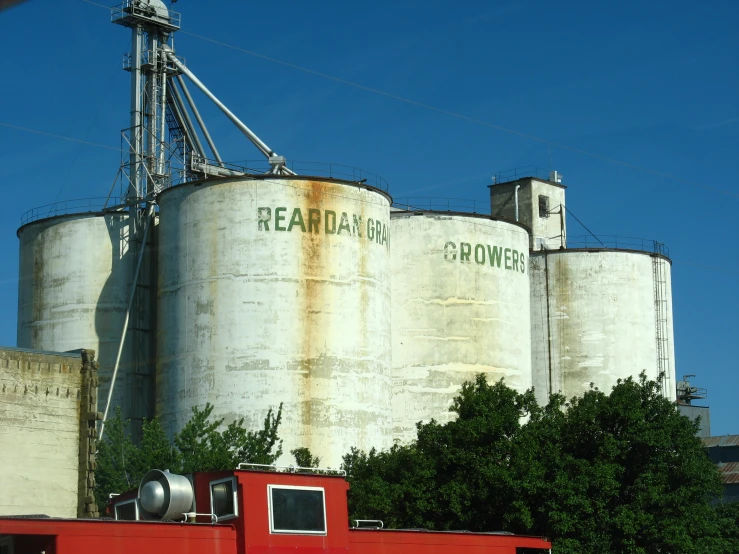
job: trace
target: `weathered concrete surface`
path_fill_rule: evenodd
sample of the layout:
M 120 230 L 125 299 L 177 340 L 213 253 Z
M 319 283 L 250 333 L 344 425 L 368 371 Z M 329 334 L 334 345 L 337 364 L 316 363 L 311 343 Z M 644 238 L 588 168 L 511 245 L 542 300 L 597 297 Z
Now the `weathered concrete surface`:
M 393 240 L 391 252 L 393 355 L 393 438 L 405 442 L 416 437 L 415 422 L 433 419 L 445 423 L 454 417 L 448 408 L 464 382 L 474 380 L 477 374 L 484 373 L 491 383 L 504 377 L 506 384 L 522 392 L 531 387 L 531 355 L 528 254 L 529 233 L 521 226 L 484 217 L 424 213 L 416 214 L 394 212 L 391 221 Z
M 128 255 L 128 218 L 125 214 L 97 215 L 88 214 L 53 218 L 32 223 L 19 228 L 20 254 L 17 343 L 20 348 L 63 352 L 87 347 L 97 352 L 100 365 L 100 388 L 98 394 L 98 410 L 103 411 L 122 330 L 133 273 L 133 266 Z M 125 401 L 131 363 L 131 348 L 126 344 L 113 399 L 113 407 L 122 406 L 125 416 L 131 416 Z
M 350 448 L 388 447 L 391 443 L 391 411 L 388 198 L 373 190 L 341 183 L 294 178 L 217 180 L 172 188 L 160 196 L 158 315 L 157 413 L 170 435 L 180 429 L 191 416 L 191 407 L 214 403 L 214 415 L 225 417 L 227 423 L 242 416 L 248 428 L 260 428 L 268 409 L 285 403 L 280 436 L 285 440 L 283 462 L 291 462 L 290 449 L 306 446 L 327 465 L 336 467 Z
M 666 311 L 662 334 L 666 338 L 668 369 L 664 389 L 665 396 L 675 400 L 675 369 L 670 266 L 669 260 L 646 253 L 611 250 L 567 250 L 534 254 L 531 259 L 532 284 L 531 301 L 533 382 L 540 402 L 546 400 L 549 391 L 561 392 L 568 398 L 585 393 L 592 383 L 607 394 L 617 381 L 644 371 L 650 379 L 658 379 L 658 366 L 653 263 L 661 263 L 666 278 L 664 306 Z
M 78 504 L 81 500 L 84 508 L 85 497 L 89 494 L 87 487 L 81 488 L 90 477 L 87 465 L 80 463 L 81 410 L 88 409 L 80 399 L 84 388 L 90 389 L 94 382 L 85 383 L 82 354 L 44 353 L 5 348 L 0 350 L 0 465 L 0 515 L 45 514 L 52 516 L 73 518 L 78 516 Z M 89 513 L 94 514 L 94 507 L 90 506 Z M 86 450 L 83 457 L 87 458 L 89 454 Z
M 491 204 L 491 215 L 515 221 L 515 189 L 518 185 L 519 221 L 531 229 L 530 248 L 537 251 L 545 247 L 551 250 L 566 246 L 567 229 L 566 224 L 565 197 L 566 186 L 535 178 L 523 178 L 515 181 L 490 186 Z M 539 204 L 539 196 L 544 196 L 548 198 L 549 213 L 544 214 L 540 213 Z

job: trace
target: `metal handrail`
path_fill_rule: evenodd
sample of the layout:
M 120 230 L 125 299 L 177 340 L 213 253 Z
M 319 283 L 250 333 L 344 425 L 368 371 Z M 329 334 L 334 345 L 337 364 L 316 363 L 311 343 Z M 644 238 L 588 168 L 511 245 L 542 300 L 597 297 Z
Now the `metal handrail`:
M 191 518 L 193 519 L 199 516 L 202 517 L 211 517 L 211 524 L 215 524 L 218 523 L 218 516 L 214 513 L 206 513 L 188 512 L 184 512 L 185 520 L 189 523 Z
M 355 523 L 355 528 L 359 529 L 362 523 L 368 524 L 371 523 L 376 525 L 364 527 L 364 528 L 369 529 L 384 529 L 384 522 L 381 520 L 367 520 L 357 519 L 352 521 L 356 522 Z
M 120 203 L 120 199 L 116 197 L 96 197 L 92 198 L 88 198 L 59 201 L 30 209 L 21 215 L 21 225 L 42 219 L 65 215 L 101 212 L 107 205 L 112 206 Z
M 549 181 L 551 171 L 533 165 L 529 165 L 507 170 L 496 172 L 493 176 L 493 184 L 500 184 L 515 181 L 524 178 L 535 178 L 546 181 Z
M 241 470 L 247 468 L 268 468 L 273 471 L 279 471 L 287 473 L 295 473 L 297 472 L 321 474 L 326 473 L 331 473 L 337 475 L 346 476 L 346 471 L 342 469 L 322 468 L 296 466 L 292 465 L 286 466 L 278 466 L 274 464 L 262 464 L 248 463 L 244 462 L 237 465 L 237 470 Z
M 393 199 L 393 207 L 407 211 L 440 211 L 470 213 L 486 215 L 490 215 L 490 200 L 479 200 L 452 198 L 434 197 L 401 197 Z
M 111 8 L 111 22 L 116 23 L 120 21 L 124 21 L 129 18 L 139 16 L 151 16 L 151 12 L 146 10 L 147 5 L 140 6 L 136 0 L 126 0 L 121 4 Z M 181 25 L 181 13 L 168 10 L 168 16 L 169 20 L 167 24 L 168 27 L 179 29 Z
M 632 250 L 653 253 L 669 257 L 669 249 L 662 243 L 655 240 L 635 237 L 612 235 L 602 235 L 598 234 L 597 237 L 591 235 L 573 236 L 567 235 L 567 249 L 588 248 L 604 248 L 626 250 Z
M 389 188 L 387 181 L 382 176 L 356 167 L 328 162 L 322 162 L 287 160 L 284 166 L 301 176 L 308 176 L 325 177 L 366 184 L 387 192 Z M 223 162 L 224 166 L 228 169 L 249 174 L 265 174 L 271 169 L 267 159 L 260 160 L 245 160 L 233 162 Z M 218 162 L 214 160 L 205 160 L 209 165 L 218 166 Z

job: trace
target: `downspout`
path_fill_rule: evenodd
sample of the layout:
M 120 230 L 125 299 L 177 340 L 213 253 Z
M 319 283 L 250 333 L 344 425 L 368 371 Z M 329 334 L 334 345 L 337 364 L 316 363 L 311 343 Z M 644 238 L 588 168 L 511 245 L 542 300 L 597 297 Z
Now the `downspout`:
M 521 187 L 520 185 L 516 185 L 514 190 L 515 202 L 515 221 L 518 222 L 519 220 L 519 199 L 518 192 Z
M 544 249 L 545 269 L 545 283 L 546 305 L 546 319 L 547 341 L 548 367 L 548 378 L 549 390 L 548 392 L 551 396 L 553 389 L 552 364 L 552 355 L 551 344 L 552 340 L 551 331 L 550 304 L 549 281 L 548 258 L 548 253 L 546 249 Z
M 118 373 L 127 330 L 132 307 L 137 289 L 138 278 L 143 260 L 149 228 L 152 224 L 152 220 L 154 215 L 154 208 L 153 204 L 147 204 L 143 235 L 141 246 L 133 277 L 132 286 L 127 309 L 125 316 L 118 349 L 108 393 L 106 404 L 98 440 L 102 441 L 104 435 L 105 425 L 111 404 L 117 375 Z M 131 212 L 133 216 L 133 208 Z
M 564 208 L 562 204 L 560 204 L 560 225 L 561 229 L 560 240 L 561 238 L 560 245 L 560 249 L 564 249 L 566 246 L 566 236 L 565 227 L 564 212 Z

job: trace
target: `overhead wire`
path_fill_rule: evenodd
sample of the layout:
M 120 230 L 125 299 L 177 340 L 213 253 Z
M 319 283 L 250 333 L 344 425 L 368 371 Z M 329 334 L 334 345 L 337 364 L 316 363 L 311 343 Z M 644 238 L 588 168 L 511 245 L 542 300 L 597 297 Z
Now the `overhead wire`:
M 208 42 L 313 75 L 412 105 L 503 132 L 545 144 L 593 158 L 691 186 L 738 198 L 739 192 L 731 191 L 714 187 L 649 168 L 558 142 L 489 122 L 392 93 L 309 68 L 208 37 L 179 29 L 179 33 Z M 81 1 L 99 7 L 110 9 L 110 7 L 90 0 Z
M 89 141 L 79 139 L 72 137 L 47 132 L 11 124 L 4 122 L 0 122 L 0 126 L 50 137 L 69 141 L 91 146 L 102 148 L 119 152 L 125 151 L 123 149 Z
M 83 140 L 86 141 L 96 124 L 103 107 L 115 81 L 115 77 L 118 73 L 120 69 L 116 69 L 116 71 L 112 72 L 107 86 L 100 100 L 99 104 L 90 124 L 88 127 Z M 55 198 L 54 203 L 58 200 L 66 186 L 82 151 L 82 144 L 80 144 L 75 155 L 68 168 L 59 190 Z M 129 48 L 131 44 L 129 40 Z
M 361 84 L 269 56 L 194 33 L 180 30 L 182 34 L 221 46 L 245 53 L 249 55 L 311 74 L 412 105 L 514 135 L 590 157 L 692 186 L 739 198 L 739 193 L 706 185 L 669 174 L 578 148 L 492 123 L 395 94 Z

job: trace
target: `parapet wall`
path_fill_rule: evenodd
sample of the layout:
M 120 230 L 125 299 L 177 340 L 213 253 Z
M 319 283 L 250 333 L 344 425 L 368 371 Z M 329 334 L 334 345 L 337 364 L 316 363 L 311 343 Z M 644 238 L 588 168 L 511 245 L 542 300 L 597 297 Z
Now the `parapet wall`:
M 95 411 L 97 391 L 97 364 L 94 360 L 94 351 L 84 350 L 72 353 L 54 353 L 12 348 L 0 348 L 0 463 L 2 467 L 0 474 L 0 515 L 44 514 L 57 517 L 99 516 L 92 496 L 94 459 L 95 422 L 99 417 Z

